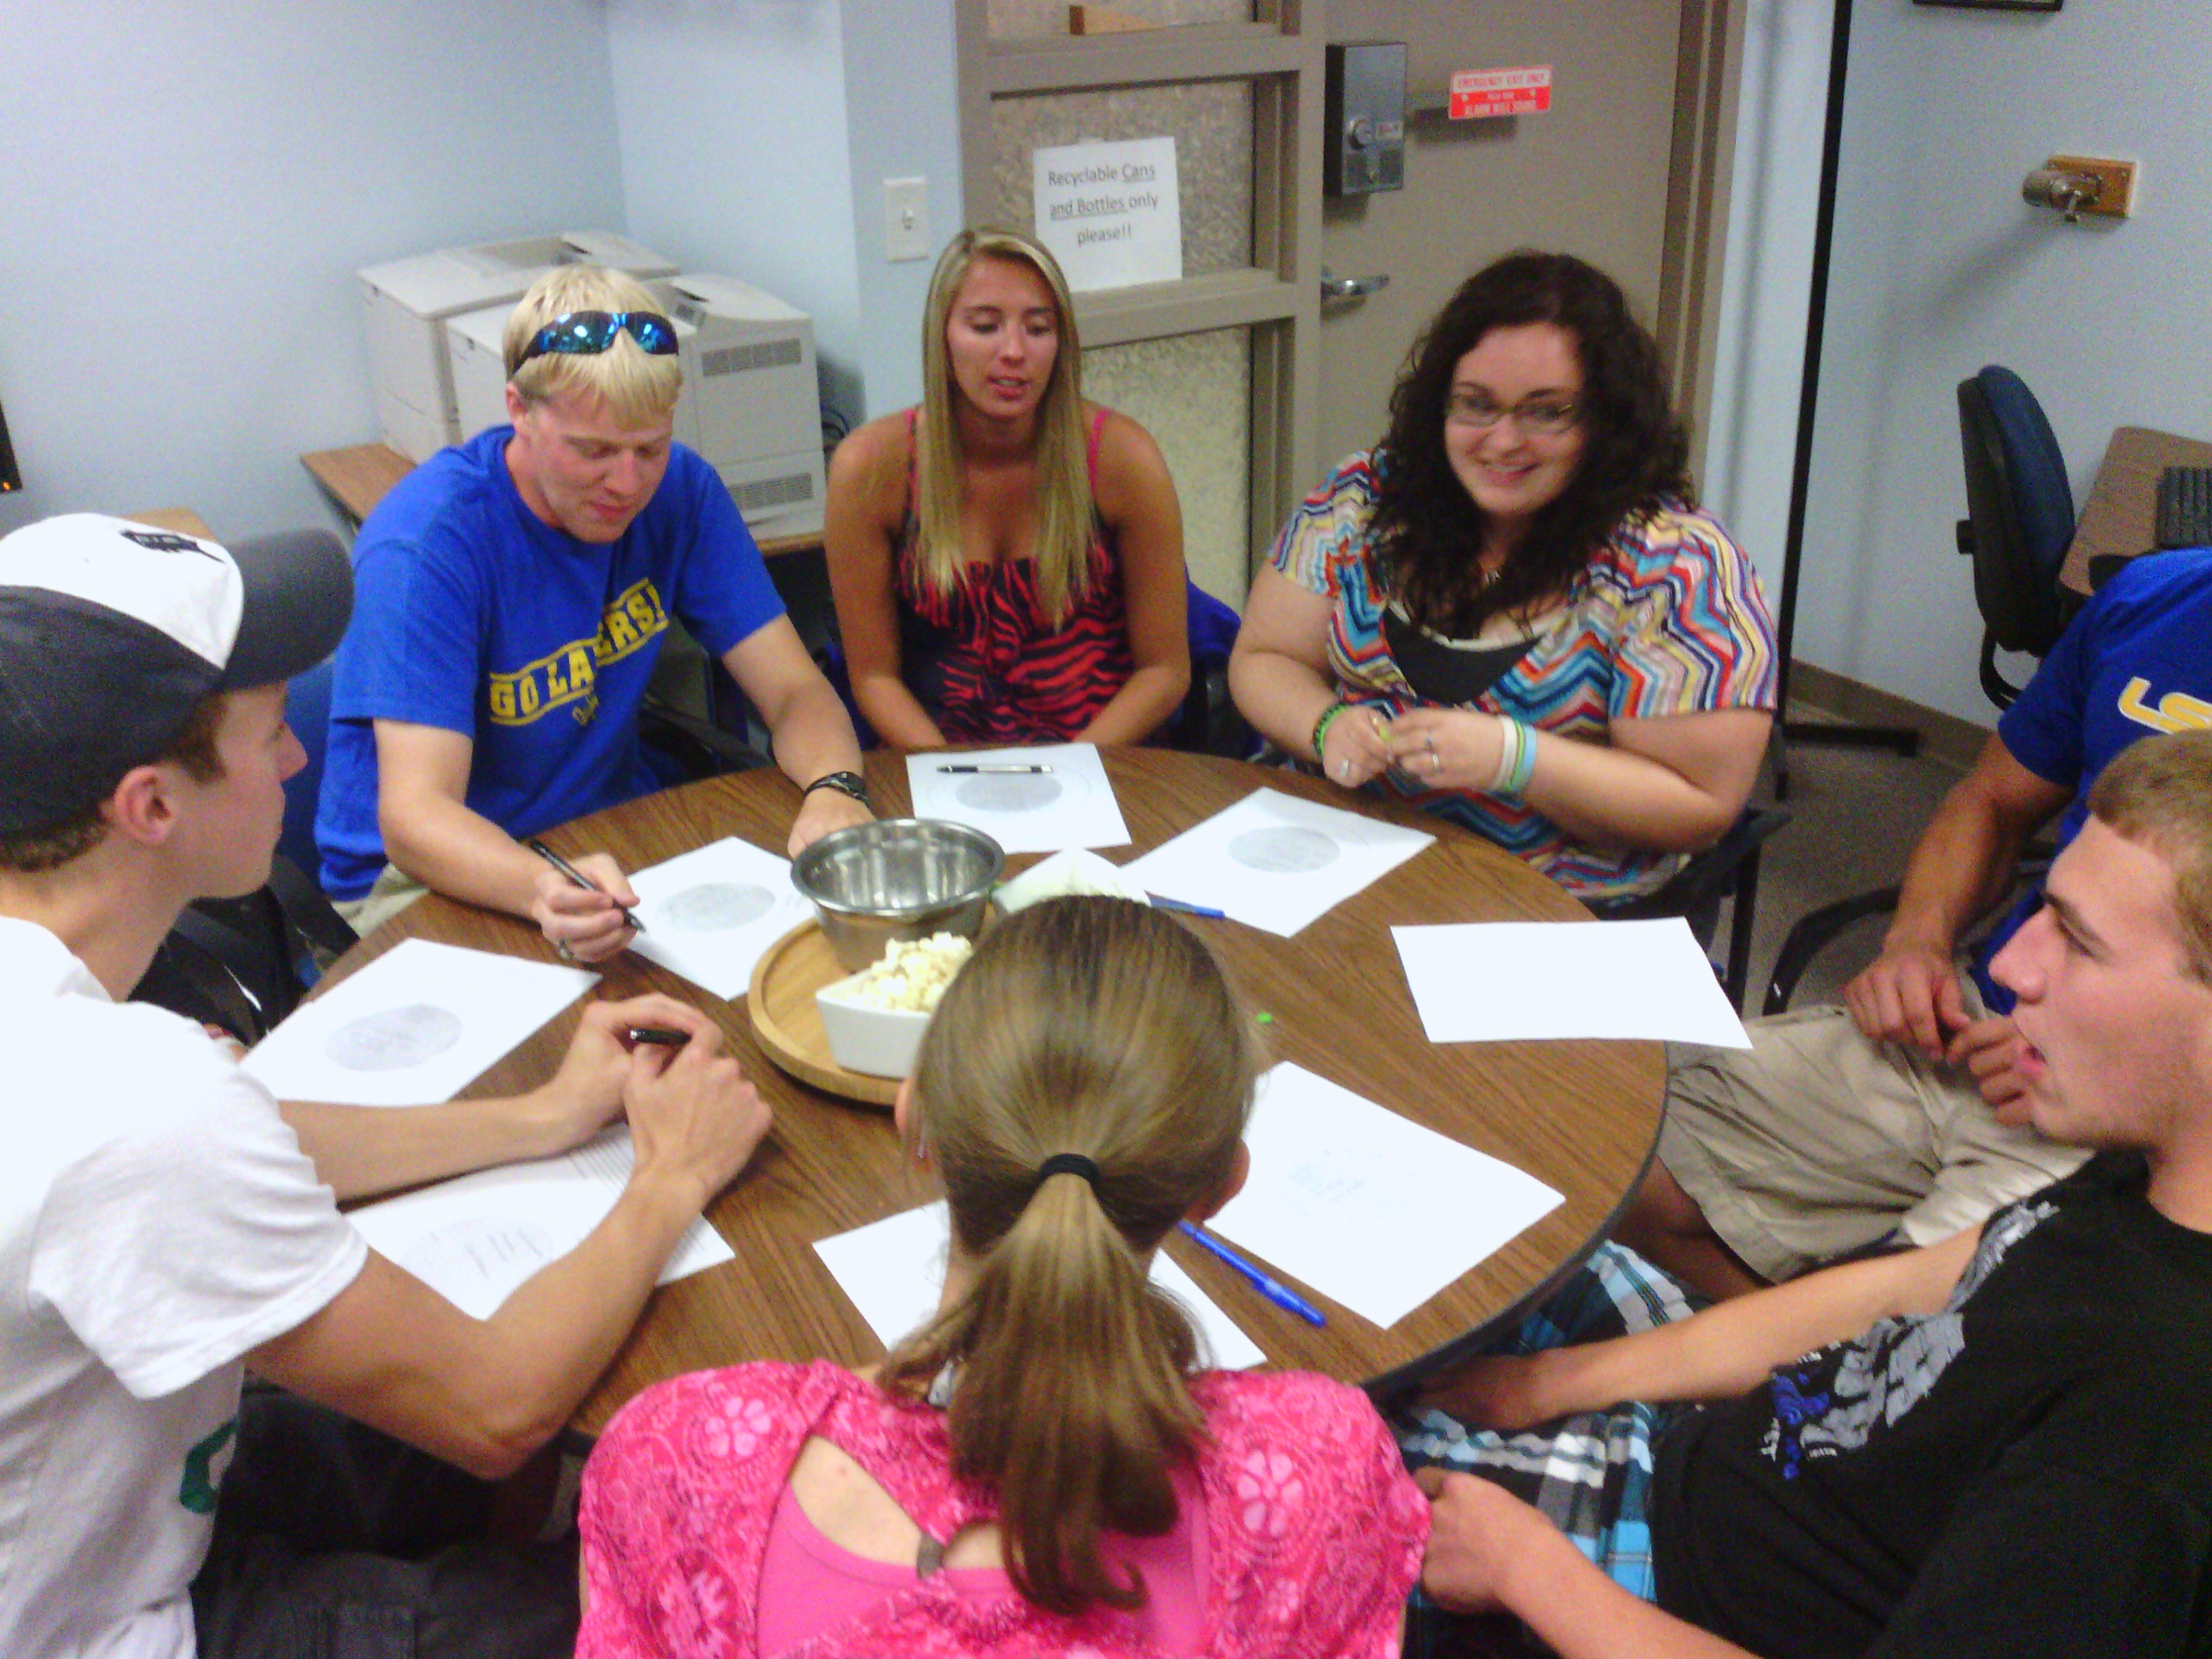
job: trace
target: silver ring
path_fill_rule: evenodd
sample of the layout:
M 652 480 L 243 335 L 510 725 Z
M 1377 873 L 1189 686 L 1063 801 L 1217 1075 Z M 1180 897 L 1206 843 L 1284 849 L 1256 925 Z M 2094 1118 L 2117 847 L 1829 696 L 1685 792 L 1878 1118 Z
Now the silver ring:
M 569 945 L 563 940 L 556 940 L 553 941 L 556 954 L 562 961 L 572 962 L 575 959 Z
M 1433 758 L 1437 753 L 1432 733 L 1425 738 L 1427 751 Z

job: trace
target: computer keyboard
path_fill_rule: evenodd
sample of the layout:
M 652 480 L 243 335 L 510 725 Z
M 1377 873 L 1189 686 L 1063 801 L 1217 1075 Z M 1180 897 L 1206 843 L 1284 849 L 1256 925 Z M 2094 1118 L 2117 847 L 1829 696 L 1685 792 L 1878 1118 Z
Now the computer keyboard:
M 2155 546 L 2160 549 L 2212 547 L 2212 467 L 2167 467 L 2160 477 L 2156 497 Z

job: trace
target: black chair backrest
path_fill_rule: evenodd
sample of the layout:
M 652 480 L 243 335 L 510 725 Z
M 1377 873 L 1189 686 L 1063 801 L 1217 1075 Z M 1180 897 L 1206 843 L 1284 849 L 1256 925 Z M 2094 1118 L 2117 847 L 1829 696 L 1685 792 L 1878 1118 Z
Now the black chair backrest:
M 2037 400 L 2015 373 L 1992 365 L 1957 386 L 1969 516 L 1961 528 L 1962 550 L 1972 553 L 1977 603 L 1990 640 L 2000 648 L 2042 655 L 2055 642 L 2063 626 L 2057 575 L 2075 526 L 2071 492 L 2055 435 Z
M 201 1023 L 218 1024 L 250 1046 L 292 1012 L 320 974 L 321 965 L 349 948 L 356 937 L 313 882 L 281 854 L 273 859 L 270 884 L 239 899 L 198 901 L 182 913 L 132 994 L 132 1000 L 164 1007 Z

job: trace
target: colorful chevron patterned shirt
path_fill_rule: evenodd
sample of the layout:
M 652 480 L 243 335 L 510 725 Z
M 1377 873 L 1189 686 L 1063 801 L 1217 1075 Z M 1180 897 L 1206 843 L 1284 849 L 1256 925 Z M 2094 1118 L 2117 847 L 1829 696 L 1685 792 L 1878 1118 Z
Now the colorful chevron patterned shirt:
M 1462 706 L 1583 742 L 1607 744 L 1612 722 L 1732 708 L 1772 709 L 1776 700 L 1776 654 L 1771 619 L 1750 559 L 1711 514 L 1670 500 L 1656 515 L 1624 521 L 1576 579 L 1564 601 L 1536 618 L 1528 647 L 1490 688 Z M 1296 511 L 1270 553 L 1273 568 L 1302 588 L 1334 601 L 1327 648 L 1341 696 L 1393 715 L 1422 704 L 1385 636 L 1387 602 L 1368 556 L 1378 462 L 1372 453 L 1350 456 Z M 1367 787 L 1399 796 L 1492 839 L 1581 897 L 1610 897 L 1647 891 L 1662 884 L 1685 860 L 1681 854 L 1597 848 L 1578 842 L 1527 805 L 1478 792 L 1426 789 L 1407 775 L 1389 774 Z

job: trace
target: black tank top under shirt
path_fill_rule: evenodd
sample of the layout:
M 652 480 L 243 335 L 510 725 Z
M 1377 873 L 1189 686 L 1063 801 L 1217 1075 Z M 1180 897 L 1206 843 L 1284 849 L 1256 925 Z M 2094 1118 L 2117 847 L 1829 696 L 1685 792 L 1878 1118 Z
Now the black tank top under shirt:
M 1393 661 L 1415 696 L 1430 704 L 1461 706 L 1473 703 L 1494 687 L 1523 658 L 1535 641 L 1533 634 L 1501 642 L 1446 640 L 1416 624 L 1393 603 L 1383 609 L 1380 628 Z

